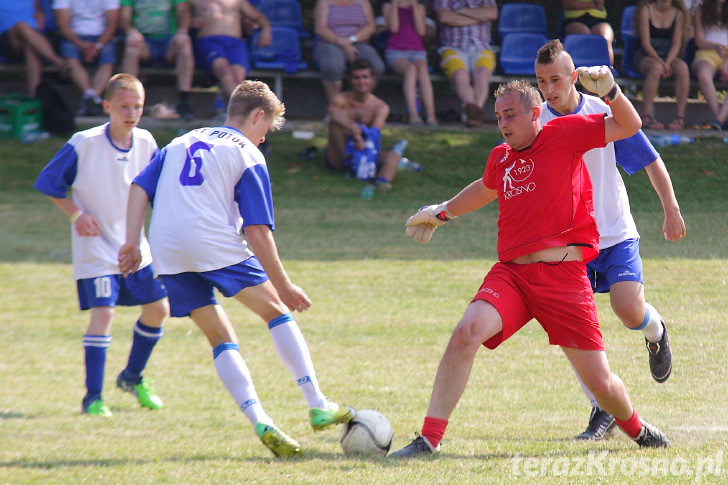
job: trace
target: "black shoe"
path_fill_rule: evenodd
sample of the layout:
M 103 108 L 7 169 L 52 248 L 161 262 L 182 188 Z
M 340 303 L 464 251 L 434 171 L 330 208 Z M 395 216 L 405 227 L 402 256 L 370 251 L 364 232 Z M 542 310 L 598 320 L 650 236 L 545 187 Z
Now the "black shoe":
M 191 120 L 195 118 L 194 113 L 190 105 L 185 101 L 178 101 L 175 106 L 175 110 L 176 112 L 182 120 Z
M 420 435 L 418 435 L 409 445 L 395 452 L 389 454 L 389 457 L 396 458 L 407 458 L 422 455 L 427 455 L 438 454 L 440 451 L 440 445 L 434 448 L 432 446 L 427 439 Z
M 658 448 L 666 448 L 671 446 L 671 445 L 668 439 L 660 430 L 646 422 L 643 421 L 643 427 L 638 437 L 633 440 L 641 447 Z
M 660 321 L 663 327 L 663 335 L 660 341 L 653 343 L 645 339 L 647 349 L 649 353 L 649 359 L 650 371 L 653 379 L 659 383 L 665 382 L 670 376 L 672 368 L 672 357 L 667 330 L 664 321 Z
M 103 108 L 102 103 L 97 101 L 90 97 L 86 97 L 82 99 L 76 112 L 76 116 L 90 116 L 88 117 L 100 116 L 103 112 Z
M 590 416 L 588 425 L 585 431 L 578 435 L 575 439 L 584 440 L 601 440 L 606 438 L 616 424 L 614 417 L 606 411 L 604 411 L 597 407 L 593 407 Z

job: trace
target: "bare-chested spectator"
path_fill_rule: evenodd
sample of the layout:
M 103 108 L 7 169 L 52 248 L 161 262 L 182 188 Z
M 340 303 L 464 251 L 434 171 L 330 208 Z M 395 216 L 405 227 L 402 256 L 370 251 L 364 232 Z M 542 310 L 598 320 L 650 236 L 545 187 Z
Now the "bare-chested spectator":
M 125 45 L 122 66 L 123 72 L 138 76 L 140 62 L 162 62 L 175 65 L 177 79 L 178 101 L 174 108 L 181 118 L 194 118 L 193 112 L 189 102 L 189 94 L 192 87 L 194 71 L 194 61 L 192 43 L 189 33 L 191 21 L 191 8 L 187 0 L 152 2 L 141 0 L 121 0 L 120 25 L 125 34 Z
M 192 0 L 193 12 L 193 26 L 198 29 L 194 50 L 196 61 L 208 75 L 218 82 L 223 93 L 223 99 L 227 102 L 234 88 L 245 79 L 250 69 L 249 52 L 243 36 L 243 19 L 256 26 L 261 30 L 257 43 L 262 47 L 272 44 L 271 25 L 267 18 L 247 0 Z
M 375 82 L 374 72 L 371 63 L 366 59 L 357 59 L 350 65 L 349 76 L 352 90 L 342 92 L 334 97 L 328 108 L 330 118 L 327 150 L 325 156 L 325 164 L 329 169 L 356 171 L 351 156 L 351 151 L 375 150 L 376 162 L 376 171 L 374 177 L 377 187 L 385 190 L 391 188 L 391 183 L 396 173 L 400 155 L 392 151 L 380 151 L 382 129 L 390 112 L 388 104 L 372 93 Z

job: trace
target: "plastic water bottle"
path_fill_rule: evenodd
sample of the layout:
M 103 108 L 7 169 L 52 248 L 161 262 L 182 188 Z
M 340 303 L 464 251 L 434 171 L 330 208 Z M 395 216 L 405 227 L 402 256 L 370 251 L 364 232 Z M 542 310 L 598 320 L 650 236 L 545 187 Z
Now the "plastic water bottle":
M 44 140 L 49 138 L 50 134 L 46 131 L 29 131 L 23 132 L 20 136 L 20 142 L 26 144 Z
M 688 144 L 696 142 L 694 138 L 683 135 L 672 134 L 670 135 L 647 135 L 648 140 L 654 145 L 664 147 L 672 145 Z
M 393 151 L 399 155 L 402 156 L 408 145 L 408 141 L 405 139 L 401 139 L 396 142 L 392 148 L 392 152 Z
M 405 157 L 401 157 L 398 163 L 398 169 L 406 171 L 413 171 L 418 172 L 422 171 L 422 166 L 416 162 L 412 161 Z
M 375 184 L 371 183 L 367 183 L 362 190 L 360 195 L 361 199 L 366 200 L 372 199 L 374 195 L 376 188 Z

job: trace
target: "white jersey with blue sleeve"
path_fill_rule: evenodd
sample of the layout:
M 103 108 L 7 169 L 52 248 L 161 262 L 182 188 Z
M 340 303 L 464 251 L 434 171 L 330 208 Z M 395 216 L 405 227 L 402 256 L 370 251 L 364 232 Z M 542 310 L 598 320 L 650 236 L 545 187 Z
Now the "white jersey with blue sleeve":
M 55 156 L 41 171 L 34 185 L 37 190 L 51 197 L 66 198 L 70 187 L 72 200 L 82 210 L 95 218 L 100 226 L 100 235 L 93 237 L 80 236 L 71 227 L 74 279 L 82 279 L 121 273 L 118 264 L 118 251 L 126 239 L 126 212 L 129 188 L 135 176 L 147 165 L 158 150 L 156 142 L 147 130 L 133 128 L 131 149 L 123 149 L 114 145 L 108 133 L 109 123 L 75 133 Z M 142 268 L 151 263 L 151 253 L 142 228 L 141 240 Z
M 202 272 L 214 270 L 240 263 L 253 255 L 241 231 L 245 226 L 266 224 L 274 231 L 274 218 L 271 186 L 265 159 L 257 147 L 238 130 L 228 126 L 197 129 L 175 139 L 160 151 L 153 161 L 134 181 L 147 193 L 153 207 L 149 236 L 156 274 L 170 275 L 186 272 Z
M 640 129 L 633 137 L 606 144 L 605 148 L 595 148 L 585 153 L 584 158 L 594 187 L 594 206 L 600 238 L 599 249 L 611 247 L 627 239 L 640 238 L 632 215 L 627 192 L 622 178 L 617 168 L 618 163 L 630 175 L 642 169 L 656 160 L 659 156 Z M 612 114 L 610 108 L 598 97 L 582 94 L 581 102 L 573 114 L 584 115 L 598 113 Z M 547 103 L 543 103 L 541 118 L 542 124 L 561 115 L 551 109 Z

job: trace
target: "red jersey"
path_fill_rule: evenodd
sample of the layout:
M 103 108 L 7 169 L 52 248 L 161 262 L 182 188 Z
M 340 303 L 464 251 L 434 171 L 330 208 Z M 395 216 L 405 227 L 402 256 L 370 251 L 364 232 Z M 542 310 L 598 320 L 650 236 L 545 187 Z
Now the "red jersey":
M 483 182 L 486 187 L 497 191 L 499 212 L 498 225 L 498 260 L 506 262 L 518 257 L 551 247 L 574 245 L 584 246 L 584 263 L 597 257 L 599 239 L 593 205 L 593 189 L 582 154 L 590 149 L 605 146 L 604 113 L 585 116 L 575 115 L 559 117 L 545 124 L 531 146 L 521 151 L 512 148 L 504 143 L 494 148 L 490 153 L 483 176 Z

